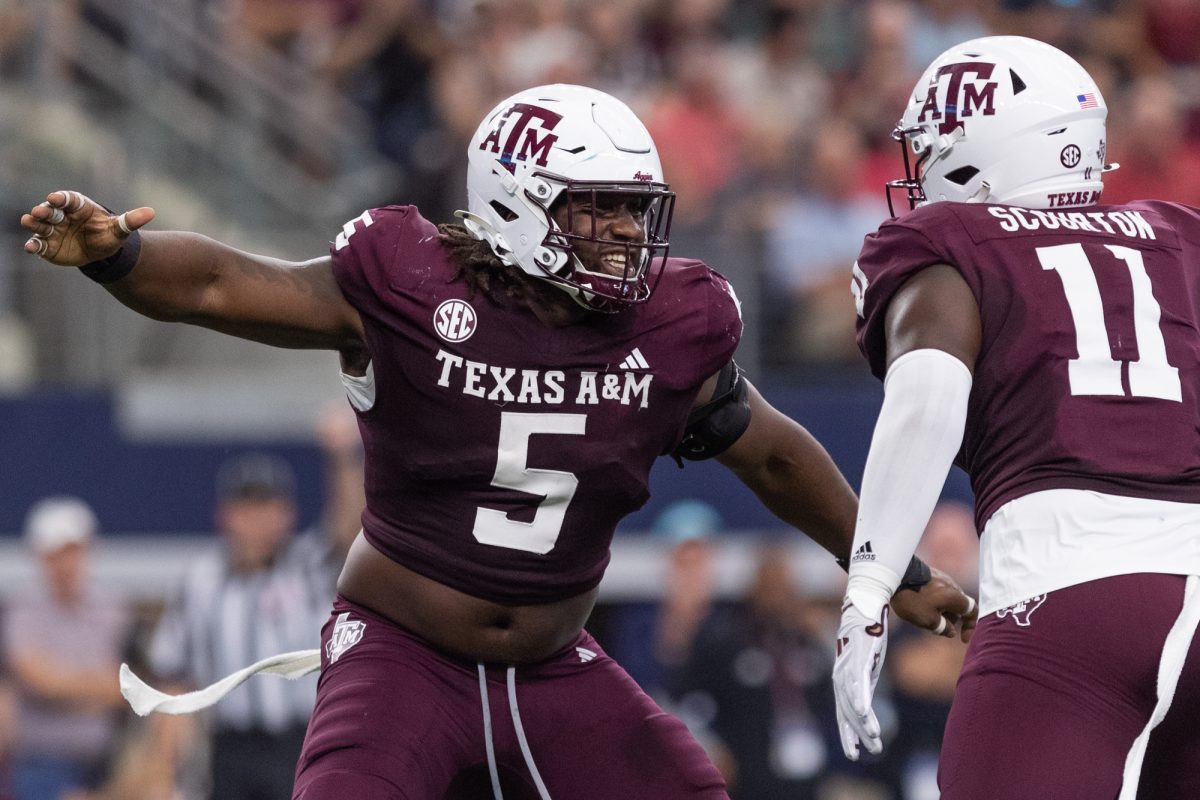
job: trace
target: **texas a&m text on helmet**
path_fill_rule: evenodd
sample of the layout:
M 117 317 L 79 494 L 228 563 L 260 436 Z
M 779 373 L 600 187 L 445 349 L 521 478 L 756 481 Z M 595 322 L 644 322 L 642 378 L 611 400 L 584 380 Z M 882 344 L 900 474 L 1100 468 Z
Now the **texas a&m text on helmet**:
M 608 312 L 649 298 L 653 287 L 649 281 L 654 258 L 666 259 L 674 195 L 664 181 L 657 150 L 645 126 L 625 104 L 609 95 L 587 87 L 558 84 L 527 89 L 502 101 L 482 121 L 468 145 L 468 212 L 457 212 L 473 235 L 487 242 L 500 260 L 566 290 L 584 306 Z M 596 194 L 636 194 L 646 236 L 645 242 L 615 242 L 597 238 L 594 222 L 590 230 L 560 230 L 550 211 L 557 202 L 594 204 Z M 573 252 L 574 243 L 584 240 L 625 248 L 624 274 L 612 275 L 587 270 Z
M 902 117 L 892 135 L 903 147 L 906 178 L 887 183 L 889 208 L 893 188 L 906 191 L 910 209 L 927 202 L 950 201 L 1001 203 L 1036 208 L 1074 207 L 1095 204 L 1100 198 L 1102 173 L 1117 166 L 1105 164 L 1107 106 L 1096 83 L 1078 62 L 1053 46 L 1022 36 L 998 36 L 975 39 L 950 48 L 934 60 L 917 82 Z

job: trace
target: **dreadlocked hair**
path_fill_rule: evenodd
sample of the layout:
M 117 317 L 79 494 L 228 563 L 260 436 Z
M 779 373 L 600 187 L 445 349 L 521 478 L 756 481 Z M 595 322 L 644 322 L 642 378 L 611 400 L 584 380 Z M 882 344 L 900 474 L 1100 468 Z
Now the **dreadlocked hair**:
M 453 280 L 464 280 L 472 294 L 480 292 L 493 302 L 497 302 L 502 295 L 514 298 L 528 297 L 530 293 L 529 283 L 521 271 L 500 261 L 487 242 L 476 238 L 462 224 L 444 223 L 437 226 L 442 241 L 449 250 L 456 269 Z

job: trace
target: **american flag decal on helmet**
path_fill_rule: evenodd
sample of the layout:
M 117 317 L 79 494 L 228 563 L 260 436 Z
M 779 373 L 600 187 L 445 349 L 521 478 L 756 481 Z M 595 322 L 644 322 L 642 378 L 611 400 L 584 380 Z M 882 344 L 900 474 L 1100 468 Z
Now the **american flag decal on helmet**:
M 1086 109 L 1099 107 L 1094 93 L 1089 92 L 1087 93 L 1077 95 L 1077 100 L 1081 109 Z

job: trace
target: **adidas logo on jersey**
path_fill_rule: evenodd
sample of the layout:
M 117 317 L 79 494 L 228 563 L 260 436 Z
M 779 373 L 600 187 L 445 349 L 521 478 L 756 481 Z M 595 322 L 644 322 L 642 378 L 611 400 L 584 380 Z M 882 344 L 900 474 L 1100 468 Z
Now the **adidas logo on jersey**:
M 873 551 L 870 540 L 858 548 L 853 555 L 851 559 L 851 563 L 866 561 L 874 561 L 876 557 Z
M 576 647 L 575 649 L 579 657 L 581 662 L 586 663 L 591 661 L 597 656 L 596 652 L 586 648 L 580 647 Z
M 649 369 L 649 365 L 639 349 L 635 347 L 625 359 L 620 363 L 620 368 L 626 370 Z

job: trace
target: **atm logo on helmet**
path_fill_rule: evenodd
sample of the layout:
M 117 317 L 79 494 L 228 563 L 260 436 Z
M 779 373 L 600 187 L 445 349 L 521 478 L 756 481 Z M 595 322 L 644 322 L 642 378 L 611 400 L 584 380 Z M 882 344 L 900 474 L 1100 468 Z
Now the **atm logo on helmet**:
M 996 66 L 990 63 L 968 62 L 944 65 L 937 71 L 928 88 L 926 97 L 917 118 L 917 123 L 924 123 L 928 118 L 939 122 L 938 132 L 944 135 L 952 132 L 963 123 L 962 119 L 973 116 L 977 113 L 988 116 L 995 114 L 995 92 L 998 82 L 989 80 Z M 944 107 L 939 107 L 937 95 L 943 77 L 949 75 L 949 81 L 946 90 Z M 968 75 L 973 75 L 974 79 L 963 81 Z
M 538 166 L 545 167 L 549 153 L 559 137 L 551 132 L 562 119 L 562 115 L 541 107 L 523 103 L 515 103 L 498 116 L 493 127 L 478 149 L 499 153 L 501 164 L 510 172 L 515 172 L 515 162 L 533 159 Z M 501 140 L 506 127 L 509 132 L 501 145 Z

